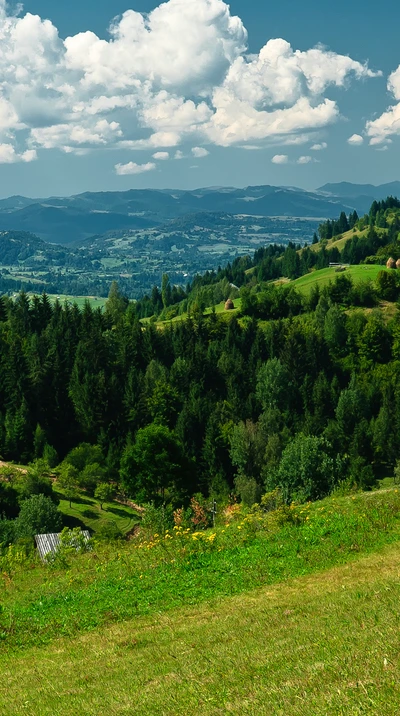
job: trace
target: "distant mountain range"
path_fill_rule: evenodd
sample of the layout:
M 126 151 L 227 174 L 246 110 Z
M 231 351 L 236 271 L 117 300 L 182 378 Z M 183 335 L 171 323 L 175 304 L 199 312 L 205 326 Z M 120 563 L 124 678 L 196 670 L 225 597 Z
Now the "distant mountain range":
M 336 217 L 343 211 L 347 213 L 355 209 L 361 214 L 368 211 L 372 200 L 392 195 L 400 196 L 400 181 L 379 186 L 344 183 L 327 184 L 312 192 L 293 187 L 253 186 L 242 189 L 228 187 L 206 188 L 191 191 L 179 190 L 131 190 L 123 192 L 89 192 L 69 197 L 54 197 L 35 199 L 19 196 L 15 196 L 0 200 L 0 231 L 29 231 L 50 243 L 79 246 L 90 237 L 112 231 L 142 230 L 164 226 L 170 221 L 186 216 L 204 212 L 267 217 L 331 218 Z
M 354 184 L 346 182 L 327 184 L 317 190 L 330 196 L 334 196 L 343 198 L 356 199 L 362 197 L 368 197 L 368 201 L 384 199 L 389 196 L 400 196 L 400 181 L 396 181 L 376 186 L 369 184 Z

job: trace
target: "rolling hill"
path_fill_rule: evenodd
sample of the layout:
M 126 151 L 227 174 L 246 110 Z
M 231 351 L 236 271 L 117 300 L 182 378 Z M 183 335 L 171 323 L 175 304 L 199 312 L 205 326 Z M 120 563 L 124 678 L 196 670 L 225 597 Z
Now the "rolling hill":
M 388 196 L 400 196 L 400 181 L 394 181 L 377 186 L 370 184 L 355 184 L 347 182 L 333 183 L 326 184 L 318 189 L 319 192 L 323 192 L 332 196 L 351 199 L 363 197 L 367 197 L 370 204 L 374 200 L 382 199 Z
M 38 199 L 16 196 L 0 200 L 0 230 L 30 231 L 49 242 L 67 245 L 78 244 L 91 236 L 114 230 L 136 230 L 156 227 L 169 221 L 190 214 L 203 213 L 227 213 L 231 215 L 240 215 L 270 217 L 292 217 L 322 219 L 337 216 L 342 211 L 348 212 L 356 209 L 360 214 L 368 210 L 375 187 L 364 188 L 346 184 L 342 185 L 326 185 L 316 192 L 307 191 L 296 188 L 265 185 L 242 188 L 204 188 L 189 191 L 179 190 L 154 190 L 144 189 L 121 192 L 89 192 L 69 197 L 53 197 Z M 376 197 L 390 190 L 378 187 Z M 393 193 L 396 187 L 395 183 L 389 187 Z
M 308 295 L 313 287 L 318 284 L 320 288 L 335 280 L 338 275 L 343 275 L 336 273 L 335 267 L 328 267 L 307 274 L 291 282 L 302 294 Z M 378 275 L 382 270 L 391 271 L 384 266 L 375 264 L 373 265 L 357 265 L 346 268 L 344 275 L 349 276 L 354 282 L 369 281 L 375 281 Z

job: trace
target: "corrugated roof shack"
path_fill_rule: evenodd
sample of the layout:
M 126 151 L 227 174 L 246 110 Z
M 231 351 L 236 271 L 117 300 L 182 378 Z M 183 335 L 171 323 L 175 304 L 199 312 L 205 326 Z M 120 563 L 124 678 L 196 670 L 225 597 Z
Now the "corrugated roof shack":
M 44 562 L 49 554 L 55 554 L 58 550 L 61 544 L 61 533 L 51 533 L 45 534 L 36 535 L 35 538 L 36 545 L 41 559 Z M 84 540 L 87 545 L 90 540 L 90 534 L 88 530 L 81 530 L 80 535 Z M 69 545 L 73 547 L 73 537 Z M 80 546 L 77 542 L 76 549 L 78 550 Z

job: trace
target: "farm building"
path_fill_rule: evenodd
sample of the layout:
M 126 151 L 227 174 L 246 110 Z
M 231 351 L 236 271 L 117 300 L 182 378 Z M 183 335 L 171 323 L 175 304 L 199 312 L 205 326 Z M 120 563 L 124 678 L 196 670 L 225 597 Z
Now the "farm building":
M 56 553 L 61 545 L 61 535 L 57 533 L 52 533 L 48 534 L 39 534 L 35 536 L 35 540 L 38 551 L 40 556 L 43 561 L 45 561 L 47 556 L 52 553 Z M 90 535 L 89 531 L 85 530 L 81 530 L 80 534 L 82 535 L 85 543 L 87 544 L 90 540 Z

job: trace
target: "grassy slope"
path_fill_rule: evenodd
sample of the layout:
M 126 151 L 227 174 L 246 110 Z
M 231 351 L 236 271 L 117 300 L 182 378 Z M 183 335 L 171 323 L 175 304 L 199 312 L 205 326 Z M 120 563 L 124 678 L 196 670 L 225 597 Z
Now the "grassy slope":
M 301 277 L 291 282 L 298 290 L 305 294 L 309 294 L 313 286 L 318 284 L 321 288 L 329 283 L 329 281 L 334 281 L 337 276 L 344 275 L 350 276 L 354 282 L 357 282 L 370 280 L 374 281 L 377 277 L 380 271 L 387 270 L 385 266 L 372 264 L 374 265 L 359 265 L 351 266 L 342 273 L 336 273 L 335 268 L 327 268 L 312 272 Z
M 76 303 L 81 310 L 88 300 L 93 309 L 99 307 L 104 308 L 107 299 L 99 297 L 91 296 L 76 296 L 60 294 L 57 295 L 53 294 L 49 294 L 49 298 L 53 303 L 58 297 L 61 304 L 62 304 L 66 301 L 72 304 Z
M 143 716 L 236 714 L 297 716 L 342 715 L 396 716 L 400 699 L 398 614 L 400 595 L 400 550 L 398 545 L 350 565 L 332 569 L 317 576 L 301 578 L 268 589 L 264 588 L 242 595 L 205 605 L 178 610 L 173 613 L 128 621 L 73 640 L 60 639 L 45 649 L 33 648 L 22 654 L 0 657 L 0 672 L 8 687 L 0 693 L 0 710 L 3 716 L 22 714 L 33 716 L 96 716 L 100 714 L 125 714 Z
M 62 513 L 64 517 L 64 523 L 70 527 L 77 526 L 90 530 L 94 533 L 106 523 L 113 522 L 118 529 L 124 534 L 132 530 L 139 521 L 137 512 L 128 506 L 113 502 L 104 504 L 102 510 L 99 501 L 82 493 L 77 500 L 73 500 L 70 507 L 69 501 L 65 499 L 60 500 L 59 509 Z M 62 489 L 57 485 L 57 491 L 62 498 Z
M 191 534 L 152 540 L 140 548 L 134 542 L 114 548 L 96 547 L 94 553 L 73 558 L 67 570 L 33 566 L 19 570 L 9 580 L 3 564 L 2 609 L 0 615 L 0 675 L 7 684 L 7 693 L 0 694 L 1 715 L 25 713 L 35 716 L 88 714 L 185 714 L 194 711 L 200 714 L 375 714 L 381 716 L 397 713 L 400 694 L 397 675 L 399 652 L 397 618 L 400 593 L 400 493 L 395 489 L 328 500 L 295 509 L 297 523 L 260 522 L 255 532 L 252 523 L 242 517 L 229 525 L 195 538 Z
M 350 239 L 356 236 L 359 238 L 364 238 L 368 232 L 367 228 L 361 231 L 352 232 L 354 231 L 351 229 L 338 237 L 334 237 L 327 241 L 326 248 L 331 249 L 335 247 L 342 251 L 346 242 Z M 312 244 L 309 248 L 314 251 L 319 252 L 321 249 L 321 243 L 319 242 L 316 244 Z M 384 231 L 386 230 L 378 230 L 378 233 Z
M 225 302 L 222 302 L 212 307 L 205 308 L 204 315 L 209 315 L 213 312 L 213 308 L 215 309 L 215 313 L 221 315 L 225 318 L 229 319 L 229 316 L 237 314 L 239 308 L 241 304 L 241 298 L 237 298 L 233 301 L 235 309 L 228 311 L 225 310 Z M 187 312 L 185 312 L 180 315 L 170 320 L 164 321 L 158 321 L 156 324 L 158 327 L 173 323 L 176 323 L 182 321 L 187 320 L 188 316 Z M 143 323 L 148 323 L 151 319 L 141 319 Z
M 335 247 L 341 251 L 348 240 L 356 236 L 360 238 L 367 236 L 369 229 L 365 229 L 361 231 L 356 231 L 355 233 L 352 229 L 342 234 L 340 237 L 334 237 L 327 242 L 326 247 L 327 249 L 331 249 Z M 317 243 L 310 246 L 309 248 L 314 251 L 319 252 L 321 249 L 321 243 Z M 381 236 L 389 232 L 387 231 L 389 230 L 375 227 L 377 234 Z

